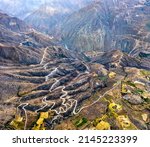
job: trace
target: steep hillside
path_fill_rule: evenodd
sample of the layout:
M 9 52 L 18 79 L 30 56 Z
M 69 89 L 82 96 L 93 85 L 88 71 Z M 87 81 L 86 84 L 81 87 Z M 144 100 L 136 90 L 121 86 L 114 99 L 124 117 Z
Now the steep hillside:
M 53 42 L 52 44 L 52 38 L 51 38 L 36 31 L 27 25 L 22 21 L 14 17 L 11 17 L 3 13 L 0 13 L 0 64 L 3 65 L 6 63 L 12 63 L 33 64 L 39 63 L 43 52 L 42 53 L 42 48 L 54 44 Z
M 90 5 L 73 14 L 64 21 L 62 29 L 62 42 L 70 48 L 84 51 L 97 50 L 102 51 L 106 51 L 114 49 L 119 49 L 132 55 L 137 56 L 139 52 L 145 50 L 150 51 L 150 39 L 149 24 L 150 12 L 149 14 L 150 8 L 147 2 L 141 2 L 138 0 L 133 1 L 127 0 L 122 1 L 104 0 L 100 0 L 102 1 L 97 1 Z
M 64 19 L 65 18 L 74 12 L 77 11 L 88 4 L 88 3 L 93 0 L 55 0 L 49 1 L 48 2 L 40 6 L 37 10 L 32 13 L 27 17 L 24 19 L 27 23 L 31 25 L 35 28 L 45 33 L 56 37 L 59 38 L 60 32 L 60 30 L 61 24 Z
M 149 84 L 150 72 L 140 68 L 139 61 L 125 55 L 119 51 L 111 52 L 106 55 L 97 58 L 89 63 L 81 60 L 79 56 L 73 52 L 57 46 L 45 48 L 40 64 L 27 66 L 6 66 L 0 68 L 0 91 L 1 95 L 0 102 L 0 129 L 30 129 L 34 130 L 53 129 L 95 129 L 99 130 L 112 129 L 149 129 L 149 102 L 150 98 L 149 93 Z M 109 66 L 106 62 L 106 57 L 111 57 L 110 62 L 114 63 L 113 66 Z M 107 126 L 100 127 L 99 123 L 105 123 Z M 135 62 L 128 64 L 131 60 Z M 127 121 L 129 125 L 124 125 Z M 123 123 L 121 118 L 124 118 Z M 7 118 L 5 116 L 7 112 Z

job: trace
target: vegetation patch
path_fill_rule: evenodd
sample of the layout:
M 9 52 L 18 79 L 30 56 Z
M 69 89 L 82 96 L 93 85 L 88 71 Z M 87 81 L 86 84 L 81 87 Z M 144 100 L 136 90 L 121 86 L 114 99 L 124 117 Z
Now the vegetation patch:
M 23 130 L 24 129 L 24 125 L 25 125 L 23 121 L 23 117 L 22 117 L 18 115 L 15 117 L 15 119 L 10 122 L 10 126 L 14 128 L 16 130 Z
M 110 124 L 108 122 L 102 121 L 101 122 L 97 124 L 96 129 L 99 130 L 110 130 Z
M 144 91 L 140 89 L 136 89 L 132 92 L 135 94 L 136 94 L 140 95 L 144 93 Z
M 83 118 L 80 119 L 75 122 L 75 126 L 78 128 L 81 127 L 89 121 L 87 119 L 83 117 Z

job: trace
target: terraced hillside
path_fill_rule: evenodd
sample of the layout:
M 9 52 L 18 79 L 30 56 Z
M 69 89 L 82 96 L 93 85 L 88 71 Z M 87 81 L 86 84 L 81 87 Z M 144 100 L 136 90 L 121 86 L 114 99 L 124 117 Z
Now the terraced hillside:
M 56 129 L 60 127 L 59 123 L 63 124 L 62 121 L 70 121 L 71 118 L 78 117 L 80 118 L 81 114 L 90 121 L 86 127 L 89 128 L 94 127 L 93 121 L 99 116 L 103 114 L 108 115 L 110 107 L 108 104 L 116 105 L 118 102 L 117 108 L 113 107 L 112 109 L 120 109 L 109 113 L 120 116 L 120 110 L 125 117 L 131 117 L 125 114 L 132 110 L 128 107 L 129 111 L 125 111 L 127 106 L 131 104 L 135 105 L 135 108 L 141 107 L 145 116 L 149 115 L 148 111 L 149 95 L 147 90 L 149 89 L 149 83 L 147 78 L 149 78 L 149 73 L 143 70 L 135 69 L 132 66 L 128 67 L 121 64 L 116 64 L 116 67 L 109 67 L 103 63 L 101 65 L 97 59 L 91 62 L 86 62 L 72 52 L 60 47 L 55 46 L 53 47 L 44 48 L 40 64 L 27 66 L 5 66 L 0 69 L 0 86 L 1 100 L 0 110 L 1 118 L 1 129 Z M 147 129 L 148 127 L 144 121 L 134 122 L 131 118 L 132 128 L 135 129 Z M 81 126 L 87 124 L 87 120 L 86 123 L 77 124 L 72 123 L 73 127 L 69 129 L 77 129 Z M 133 69 L 141 75 L 136 74 L 136 79 L 130 77 L 133 73 Z M 108 121 L 112 129 L 122 129 L 118 126 L 115 126 Z M 122 62 L 120 57 L 117 62 Z M 117 90 L 117 95 L 112 93 Z M 105 102 L 100 103 L 105 97 Z M 146 72 L 146 75 L 142 75 L 142 72 Z M 128 95 L 134 95 L 131 97 Z M 141 112 L 137 113 L 141 115 Z M 113 118 L 119 119 L 115 117 Z
M 4 111 L 10 111 L 10 117 L 14 117 L 16 106 L 18 111 L 16 115 L 23 115 L 26 123 L 24 127 L 26 128 L 26 126 L 31 127 L 27 120 L 31 120 L 29 115 L 28 119 L 28 112 L 31 116 L 31 114 L 38 115 L 39 112 L 54 112 L 54 117 L 49 123 L 54 121 L 58 117 L 62 118 L 67 117 L 73 113 L 74 114 L 78 113 L 79 109 L 83 105 L 83 101 L 90 98 L 93 93 L 97 90 L 105 87 L 105 83 L 99 79 L 95 79 L 93 73 L 91 73 L 88 65 L 72 55 L 70 51 L 66 51 L 58 47 L 50 47 L 45 49 L 41 63 L 37 65 L 26 67 L 4 67 L 5 70 L 1 70 L 1 81 L 4 85 L 0 88 L 6 88 L 6 90 L 1 89 L 2 101 L 4 101 L 6 107 Z M 104 69 L 104 73 L 102 72 L 98 73 L 101 75 L 106 74 Z

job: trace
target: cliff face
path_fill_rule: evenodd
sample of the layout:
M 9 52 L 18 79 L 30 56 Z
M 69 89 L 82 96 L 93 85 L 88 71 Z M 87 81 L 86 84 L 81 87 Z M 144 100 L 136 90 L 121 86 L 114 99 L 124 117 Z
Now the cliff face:
M 92 50 L 107 51 L 113 49 L 119 49 L 126 52 L 134 55 L 138 54 L 140 50 L 149 50 L 150 37 L 149 28 L 149 21 L 150 13 L 149 15 L 150 8 L 147 3 L 136 1 L 118 1 L 106 0 L 104 1 L 99 1 L 95 2 L 91 5 L 88 6 L 73 14 L 65 20 L 62 29 L 62 42 L 68 45 L 69 48 L 82 50 L 83 51 Z

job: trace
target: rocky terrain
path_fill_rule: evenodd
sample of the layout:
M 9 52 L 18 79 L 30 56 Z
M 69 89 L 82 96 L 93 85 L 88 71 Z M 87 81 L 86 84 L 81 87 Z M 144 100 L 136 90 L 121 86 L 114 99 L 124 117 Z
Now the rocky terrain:
M 10 16 L 0 11 L 0 130 L 49 130 L 53 129 L 66 130 L 72 129 L 77 130 L 150 130 L 150 64 L 149 41 L 149 1 L 142 1 L 136 0 L 132 1 L 126 0 L 121 1 L 115 0 L 98 0 L 83 8 L 82 2 L 81 4 L 69 1 L 67 5 L 75 7 L 71 7 L 77 12 L 73 12 L 69 17 L 65 17 L 59 31 L 61 39 L 61 43 L 53 37 L 40 32 L 40 28 L 36 30 L 26 23 L 18 18 Z M 58 3 L 51 3 L 51 8 L 55 8 L 53 4 Z M 38 17 L 33 17 L 35 23 Z M 33 13 L 37 16 L 40 13 Z M 64 5 L 66 8 L 67 0 Z M 42 2 L 39 0 L 39 6 Z M 46 17 L 51 14 L 48 13 Z
M 13 7 L 9 4 L 2 0 L 2 7 L 8 14 L 16 11 L 16 14 L 13 15 L 19 17 L 17 14 L 16 7 L 21 7 L 25 4 L 24 11 L 19 9 L 19 14 L 23 13 L 28 16 L 24 17 L 20 17 L 24 21 L 39 31 L 43 32 L 58 39 L 62 45 L 67 47 L 73 50 L 86 51 L 97 51 L 104 52 L 109 50 L 118 49 L 128 53 L 134 56 L 138 56 L 142 50 L 149 51 L 149 43 L 150 39 L 149 28 L 149 20 L 150 16 L 149 13 L 150 9 L 148 0 L 136 0 L 132 1 L 128 0 L 121 1 L 117 0 L 68 0 L 53 0 L 49 1 L 47 0 L 43 1 L 39 0 L 35 2 L 35 0 L 30 1 L 30 5 L 28 0 L 26 2 L 15 0 L 16 1 Z M 11 11 L 10 7 L 14 9 Z
M 6 67 L 4 71 L 1 69 L 1 82 L 5 84 L 3 84 L 3 88 L 7 90 L 1 92 L 2 98 L 1 100 L 6 102 L 5 105 L 5 110 L 9 111 L 10 117 L 14 117 L 13 115 L 15 114 L 14 110 L 16 106 L 21 112 L 17 114 L 27 115 L 27 113 L 31 113 L 37 115 L 41 112 L 53 112 L 54 118 L 48 123 L 52 123 L 53 120 L 59 117 L 69 117 L 72 113 L 74 114 L 78 113 L 78 109 L 83 105 L 83 101 L 90 98 L 92 94 L 98 90 L 103 88 L 106 86 L 104 82 L 99 79 L 96 79 L 94 74 L 90 70 L 88 65 L 81 60 L 80 60 L 69 52 L 62 49 L 58 47 L 50 47 L 45 49 L 42 60 L 40 64 L 29 67 Z M 103 76 L 108 72 L 101 66 L 102 70 L 99 71 L 99 75 Z M 31 127 L 30 124 L 25 124 L 25 126 Z M 24 118 L 27 122 L 28 117 Z M 7 83 L 9 83 L 9 88 L 7 84 Z
M 0 53 L 1 51 L 0 57 L 0 61 L 2 65 L 6 63 L 15 64 L 19 63 L 24 64 L 33 64 L 40 63 L 40 57 L 41 59 L 43 53 L 42 48 L 44 48 L 55 43 L 52 42 L 53 39 L 50 36 L 44 35 L 30 27 L 22 21 L 14 17 L 11 17 L 6 14 L 2 13 L 0 13 Z
M 99 1 L 96 1 L 84 8 L 79 10 L 80 11 L 74 13 L 66 19 L 62 25 L 62 31 L 61 29 L 62 37 L 62 42 L 68 46 L 68 48 L 85 51 L 97 51 L 104 52 L 109 50 L 118 49 L 130 54 L 134 56 L 138 56 L 139 52 L 144 50 L 149 52 L 150 46 L 149 21 L 150 15 L 149 13 L 150 9 L 148 2 L 136 0 L 132 1 L 128 0 L 121 1 L 117 0 L 114 1 L 110 0 L 103 0 Z
M 111 56 L 112 58 L 106 63 L 104 57 L 91 59 L 91 62 L 86 62 L 80 58 L 80 55 L 75 55 L 74 52 L 70 51 L 58 46 L 52 46 L 44 49 L 40 64 L 25 66 L 26 65 L 18 66 L 9 66 L 1 67 L 0 72 L 0 90 L 1 96 L 0 115 L 1 129 L 149 129 L 149 90 L 150 82 L 149 84 L 150 72 L 143 69 L 139 69 L 140 65 L 139 61 L 121 53 L 121 51 L 111 52 L 104 56 Z M 63 123 L 67 124 L 70 128 L 63 128 Z M 98 127 L 103 121 L 105 128 Z M 120 55 L 123 57 L 114 58 L 112 57 Z M 133 114 L 129 114 L 132 110 Z M 115 120 L 116 124 L 113 124 Z M 130 62 L 131 60 L 135 62 Z

